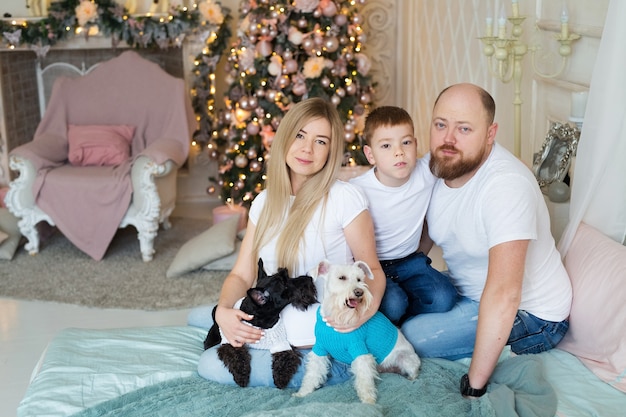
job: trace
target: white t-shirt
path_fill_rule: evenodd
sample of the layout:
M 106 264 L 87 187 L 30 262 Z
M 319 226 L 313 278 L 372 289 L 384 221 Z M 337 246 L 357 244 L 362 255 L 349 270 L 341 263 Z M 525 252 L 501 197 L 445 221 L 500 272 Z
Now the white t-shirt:
M 427 214 L 430 236 L 437 245 L 441 247 L 452 279 L 461 294 L 479 302 L 486 281 L 488 266 L 489 249 L 501 243 L 516 240 L 530 240 L 526 259 L 520 308 L 547 321 L 561 321 L 568 317 L 571 305 L 572 293 L 571 284 L 550 231 L 550 217 L 544 199 L 535 178 L 527 167 L 503 147 L 495 143 L 491 154 L 474 176 L 461 188 L 448 188 L 442 180 L 437 180 Z
M 403 258 L 415 252 L 420 242 L 424 220 L 436 178 L 431 172 L 428 165 L 429 155 L 418 160 L 414 170 L 406 183 L 398 187 L 390 187 L 383 184 L 376 177 L 374 168 L 359 176 L 350 180 L 350 182 L 360 187 L 367 197 L 369 202 L 369 209 L 374 222 L 377 251 L 380 260 L 390 260 Z
M 298 269 L 294 271 L 289 271 L 290 276 L 295 277 L 306 274 L 315 269 L 322 260 L 326 259 L 332 263 L 345 264 L 354 262 L 352 253 L 346 241 L 343 230 L 362 212 L 367 209 L 367 201 L 362 192 L 352 185 L 338 180 L 331 188 L 325 208 L 320 204 L 306 228 L 304 242 L 301 244 Z M 306 312 L 302 312 L 289 305 L 280 314 L 285 322 L 289 342 L 294 346 L 309 346 L 315 343 L 314 328 L 318 304 L 309 307 Z M 270 275 L 277 272 L 278 267 L 275 254 L 276 250 L 277 236 L 261 249 L 259 255 L 263 259 L 265 271 Z M 254 199 L 250 209 L 249 220 L 256 225 L 258 221 L 267 196 L 267 192 L 263 191 Z M 322 293 L 321 283 L 316 282 L 320 302 Z

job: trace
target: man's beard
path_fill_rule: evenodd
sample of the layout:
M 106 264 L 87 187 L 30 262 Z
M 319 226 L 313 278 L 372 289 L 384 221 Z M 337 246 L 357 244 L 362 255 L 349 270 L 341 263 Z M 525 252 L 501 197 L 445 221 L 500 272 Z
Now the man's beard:
M 452 146 L 448 145 L 442 145 L 433 153 L 431 153 L 431 158 L 429 162 L 429 166 L 432 173 L 436 176 L 445 180 L 454 180 L 477 169 L 483 161 L 483 151 L 470 159 L 465 158 L 463 153 Z M 460 158 L 439 155 L 439 150 L 455 150 Z

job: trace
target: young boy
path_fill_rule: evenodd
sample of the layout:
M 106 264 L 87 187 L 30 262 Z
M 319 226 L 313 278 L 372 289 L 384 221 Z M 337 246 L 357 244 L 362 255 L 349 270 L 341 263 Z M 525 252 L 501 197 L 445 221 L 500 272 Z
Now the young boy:
M 431 261 L 420 249 L 422 234 L 427 238 L 427 232 L 424 220 L 436 177 L 429 171 L 429 156 L 417 160 L 417 142 L 414 136 L 413 122 L 409 114 L 400 107 L 384 106 L 373 110 L 366 119 L 364 133 L 366 144 L 363 149 L 367 160 L 375 167 L 350 182 L 360 187 L 368 198 L 370 212 L 374 221 L 378 257 L 387 278 L 387 285 L 379 310 L 398 326 L 407 318 L 423 313 L 446 312 L 454 306 L 457 298 L 457 291 L 447 277 L 432 267 Z

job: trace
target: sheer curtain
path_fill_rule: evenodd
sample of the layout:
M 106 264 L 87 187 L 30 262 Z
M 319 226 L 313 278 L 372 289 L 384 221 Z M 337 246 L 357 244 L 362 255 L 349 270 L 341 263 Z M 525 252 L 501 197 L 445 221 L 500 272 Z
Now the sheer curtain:
M 626 11 L 626 0 L 610 0 L 607 15 L 595 66 L 593 70 L 585 116 L 576 158 L 571 195 L 569 222 L 559 242 L 558 249 L 565 256 L 581 221 L 592 226 L 618 242 L 624 243 L 626 235 L 626 72 L 626 49 L 621 45 L 626 36 L 626 26 L 623 21 Z

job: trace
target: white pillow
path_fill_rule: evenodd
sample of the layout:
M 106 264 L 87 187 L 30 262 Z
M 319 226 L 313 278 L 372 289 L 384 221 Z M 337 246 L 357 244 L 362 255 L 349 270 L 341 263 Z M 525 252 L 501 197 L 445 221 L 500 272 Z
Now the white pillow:
M 165 275 L 169 278 L 177 277 L 186 273 L 196 270 L 213 261 L 231 254 L 235 251 L 235 245 L 239 216 L 232 216 L 214 225 L 204 232 L 185 243 L 179 250 L 167 271 Z
M 591 226 L 581 223 L 565 259 L 565 265 L 571 280 L 573 289 L 573 301 L 570 316 L 570 329 L 557 347 L 576 356 L 593 372 L 601 379 L 620 390 L 626 392 L 626 333 L 624 326 L 626 319 L 626 247 L 612 240 Z
M 7 208 L 0 208 L 0 230 L 9 237 L 0 240 L 0 259 L 5 260 L 11 260 L 13 257 L 19 245 L 22 236 L 18 226 L 18 219 L 10 213 Z

